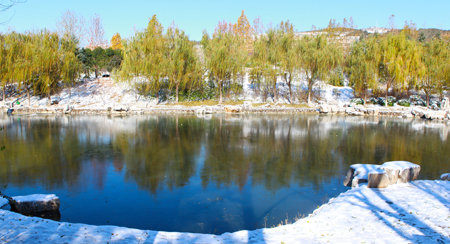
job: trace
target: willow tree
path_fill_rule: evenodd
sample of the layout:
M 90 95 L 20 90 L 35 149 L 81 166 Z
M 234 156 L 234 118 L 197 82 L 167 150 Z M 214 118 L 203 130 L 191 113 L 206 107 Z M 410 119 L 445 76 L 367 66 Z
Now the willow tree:
M 282 74 L 280 68 L 283 57 L 280 48 L 280 38 L 282 34 L 278 29 L 272 28 L 262 35 L 257 38 L 254 44 L 254 49 L 252 59 L 253 66 L 252 64 L 253 73 L 259 74 L 261 77 L 261 81 L 264 81 L 267 86 L 272 86 L 272 97 L 274 101 L 277 99 L 277 91 L 276 86 L 278 77 Z
M 382 37 L 379 43 L 377 56 L 378 72 L 379 81 L 385 85 L 385 99 L 387 99 L 389 89 L 395 86 L 404 88 L 408 79 L 417 75 L 409 67 L 414 66 L 414 62 L 418 62 L 419 56 L 413 52 L 417 52 L 417 47 L 416 49 L 414 40 L 409 39 L 404 32 L 395 35 L 391 33 Z
M 34 76 L 35 88 L 39 93 L 47 95 L 49 104 L 51 101 L 50 96 L 52 92 L 56 90 L 59 82 L 71 83 L 78 75 L 80 65 L 75 53 L 76 49 L 76 43 L 70 40 L 64 39 L 60 39 L 57 34 L 46 31 L 42 31 L 33 35 L 34 41 L 33 43 L 34 47 L 35 57 L 32 62 L 32 78 Z
M 371 38 L 365 39 L 354 43 L 351 47 L 349 56 L 347 58 L 346 68 L 346 72 L 348 75 L 350 85 L 354 88 L 354 90 L 360 94 L 364 94 L 364 101 L 368 100 L 367 99 L 367 89 L 376 87 L 377 83 L 377 65 L 376 61 L 377 45 L 377 40 L 376 36 Z
M 244 42 L 232 31 L 224 31 L 218 28 L 211 39 L 205 31 L 201 43 L 203 47 L 205 55 L 205 63 L 208 70 L 213 78 L 216 85 L 219 90 L 219 103 L 222 103 L 223 98 L 223 86 L 225 81 L 236 82 L 239 77 L 243 75 L 243 70 L 248 56 L 244 47 Z
M 164 56 L 164 50 L 165 40 L 163 31 L 163 27 L 159 22 L 155 15 L 152 16 L 147 27 L 144 31 L 136 32 L 134 36 L 128 39 L 125 43 L 123 51 L 123 58 L 121 70 L 119 75 L 121 80 L 135 81 L 135 78 L 139 79 L 134 84 L 138 90 L 138 86 L 142 86 L 142 89 L 147 92 L 155 92 L 159 103 L 159 92 L 161 84 L 161 80 L 164 74 L 163 66 Z
M 332 70 L 339 66 L 342 62 L 343 58 L 343 50 L 335 43 L 328 43 L 326 35 L 318 35 L 316 36 L 305 36 L 299 40 L 298 47 L 299 63 L 299 68 L 304 71 L 307 79 L 308 91 L 308 95 L 307 100 L 308 104 L 311 104 L 311 95 L 313 87 L 318 80 L 323 80 L 328 78 Z
M 288 21 L 284 22 L 281 22 L 279 29 L 280 34 L 279 43 L 279 50 L 281 57 L 280 67 L 282 72 L 282 76 L 289 88 L 289 102 L 292 103 L 292 80 L 296 71 L 297 71 L 299 58 L 297 52 L 296 38 L 294 32 L 294 28 L 292 24 Z
M 181 84 L 182 88 L 190 81 L 196 78 L 197 58 L 193 44 L 189 40 L 188 36 L 186 36 L 184 32 L 176 27 L 168 28 L 165 39 L 166 41 L 165 52 L 166 50 L 164 66 L 166 77 L 169 77 L 169 83 L 171 87 L 175 86 L 176 96 L 176 103 L 178 103 L 179 88 Z
M 429 97 L 430 93 L 440 90 L 449 80 L 448 72 L 450 72 L 450 64 L 449 66 L 450 58 L 449 43 L 443 40 L 437 39 L 436 39 L 424 44 L 424 48 L 421 57 L 422 62 L 425 67 L 425 71 L 423 75 L 419 78 L 419 88 L 425 92 L 426 96 L 426 103 L 428 108 L 429 102 Z

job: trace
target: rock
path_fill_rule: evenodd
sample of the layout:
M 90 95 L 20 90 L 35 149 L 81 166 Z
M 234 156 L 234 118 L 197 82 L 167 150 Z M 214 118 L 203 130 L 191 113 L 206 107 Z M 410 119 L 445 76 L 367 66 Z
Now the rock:
M 446 181 L 450 181 L 450 173 L 444 173 L 446 174 L 442 174 L 440 178 L 442 180 Z
M 379 168 L 379 165 L 369 164 L 355 164 L 350 166 L 345 179 L 344 182 L 344 186 L 358 187 L 359 183 L 364 183 L 368 182 L 368 173 Z
M 205 107 L 205 114 L 213 114 L 213 110 L 212 107 L 208 106 L 209 107 Z
M 353 107 L 349 107 L 345 109 L 345 113 L 349 114 L 349 113 L 353 112 L 357 112 L 356 111 Z
M 319 112 L 322 113 L 329 113 L 331 110 L 328 105 L 320 105 L 319 108 Z
M 243 108 L 245 110 L 249 110 L 253 108 L 252 103 L 251 101 L 244 101 Z
M 371 188 L 384 188 L 388 186 L 397 182 L 398 176 L 398 172 L 388 172 L 381 170 L 376 170 L 368 173 L 368 187 Z
M 362 116 L 365 114 L 362 112 L 354 111 L 356 112 L 351 112 L 347 113 L 350 115 L 357 116 Z
M 224 109 L 226 113 L 238 113 L 242 112 L 242 107 L 238 106 L 225 106 Z
M 13 197 L 10 203 L 12 210 L 23 214 L 27 214 L 34 213 L 50 211 L 55 211 L 59 210 L 60 204 L 60 198 L 53 194 L 46 195 L 44 194 L 33 194 L 35 195 L 21 196 Z
M 421 168 L 419 165 L 411 163 L 412 162 L 402 161 L 391 161 L 389 162 L 385 162 L 382 166 L 381 164 L 380 169 L 384 170 L 389 173 L 396 174 L 398 174 L 398 178 L 397 182 L 395 182 L 392 184 L 399 183 L 405 183 L 410 182 L 416 179 L 417 179 L 418 176 L 420 172 Z
M 404 118 L 413 118 L 414 116 L 414 115 L 410 113 L 406 113 L 401 116 Z
M 379 111 L 378 109 L 368 108 L 367 110 L 367 114 L 373 116 L 377 116 L 379 115 Z
M 359 106 L 355 106 L 355 110 L 358 112 L 361 112 L 365 114 L 367 113 L 367 109 L 361 105 L 357 105 Z
M 344 181 L 344 185 L 347 186 L 357 187 L 361 183 L 367 182 L 369 188 L 384 188 L 390 185 L 398 183 L 406 183 L 411 181 L 417 179 L 420 171 L 420 167 L 419 165 L 404 161 L 392 161 L 382 164 L 384 165 L 362 164 L 357 164 L 351 165 Z
M 136 102 L 133 106 L 135 108 L 140 109 L 147 108 L 148 104 L 148 103 L 141 101 Z
M 205 114 L 206 109 L 202 107 L 203 108 L 199 108 L 195 110 L 195 113 L 198 114 Z

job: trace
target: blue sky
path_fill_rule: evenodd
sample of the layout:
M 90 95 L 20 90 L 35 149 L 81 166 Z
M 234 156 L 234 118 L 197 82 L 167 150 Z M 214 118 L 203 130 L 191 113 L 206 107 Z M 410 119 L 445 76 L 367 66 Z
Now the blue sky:
M 290 1 L 286 0 L 270 1 L 263 0 L 255 1 L 234 0 L 220 1 L 188 1 L 162 0 L 158 1 L 130 0 L 126 1 L 114 0 L 105 1 L 99 0 L 28 0 L 28 1 L 0 14 L 0 23 L 13 16 L 8 24 L 0 26 L 0 33 L 12 27 L 17 31 L 21 32 L 33 29 L 46 29 L 55 30 L 55 24 L 65 10 L 72 10 L 82 14 L 88 21 L 96 12 L 102 19 L 106 35 L 105 39 L 109 41 L 116 32 L 120 33 L 122 38 L 131 37 L 134 28 L 140 30 L 146 27 L 150 17 L 155 14 L 165 28 L 173 21 L 194 40 L 200 40 L 204 28 L 211 34 L 218 22 L 224 20 L 235 23 L 243 10 L 251 23 L 259 15 L 265 25 L 271 22 L 275 25 L 289 19 L 298 31 L 310 30 L 312 25 L 322 28 L 326 26 L 331 18 L 341 22 L 345 18 L 352 16 L 358 28 L 365 28 L 370 26 L 387 27 L 389 15 L 395 14 L 396 27 L 402 27 L 405 20 L 412 20 L 420 28 L 431 28 L 450 29 L 450 1 L 446 0 L 435 1 L 397 0 L 353 0 L 337 1 L 333 0 L 299 1 Z

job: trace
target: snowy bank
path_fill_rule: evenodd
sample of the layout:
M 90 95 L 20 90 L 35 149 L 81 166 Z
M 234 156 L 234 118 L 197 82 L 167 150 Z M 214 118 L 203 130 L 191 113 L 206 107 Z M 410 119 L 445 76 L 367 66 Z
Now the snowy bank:
M 112 226 L 97 226 L 59 222 L 33 217 L 28 217 L 4 210 L 0 210 L 0 242 L 29 243 L 179 243 L 320 243 L 324 242 L 343 243 L 450 243 L 450 181 L 415 181 L 410 183 L 397 184 L 381 189 L 368 188 L 364 186 L 352 189 L 340 195 L 318 209 L 311 215 L 292 224 L 271 228 L 260 229 L 251 231 L 246 230 L 218 235 L 170 232 L 142 230 Z

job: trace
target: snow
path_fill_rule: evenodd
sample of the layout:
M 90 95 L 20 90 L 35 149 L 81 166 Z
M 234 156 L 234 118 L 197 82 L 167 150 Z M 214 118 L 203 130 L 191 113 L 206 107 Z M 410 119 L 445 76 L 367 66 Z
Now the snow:
M 13 197 L 14 200 L 19 203 L 24 202 L 30 202 L 45 201 L 49 201 L 59 198 L 54 194 L 32 194 L 34 195 L 20 196 Z
M 350 167 L 354 169 L 354 180 L 355 178 L 368 180 L 368 176 L 369 172 L 378 171 L 380 171 L 379 166 L 380 168 L 380 165 L 368 164 L 354 164 L 350 166 Z
M 409 183 L 392 185 L 382 189 L 368 188 L 364 186 L 352 189 L 342 194 L 315 210 L 313 214 L 292 224 L 250 231 L 246 230 L 218 235 L 141 230 L 114 226 L 97 226 L 60 222 L 33 217 L 28 217 L 5 210 L 0 210 L 0 242 L 29 243 L 156 243 L 322 243 L 328 242 L 340 243 L 450 243 L 450 182 L 444 181 L 416 181 Z
M 410 162 L 404 161 L 389 161 L 391 162 L 386 162 L 381 165 L 380 168 L 384 169 L 385 168 L 400 170 L 400 171 L 405 169 L 418 167 L 419 166 Z

